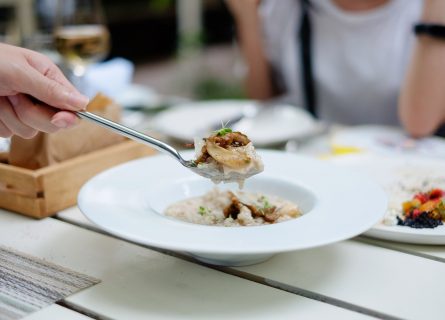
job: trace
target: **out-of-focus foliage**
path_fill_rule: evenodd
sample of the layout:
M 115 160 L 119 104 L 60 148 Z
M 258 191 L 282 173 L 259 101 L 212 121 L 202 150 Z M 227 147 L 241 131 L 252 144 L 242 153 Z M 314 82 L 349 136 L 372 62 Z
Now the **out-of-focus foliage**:
M 174 3 L 174 1 L 172 0 L 151 0 L 147 1 L 149 2 L 148 6 L 151 11 L 158 13 L 162 13 L 169 9 Z
M 233 82 L 229 82 L 219 79 L 215 77 L 209 77 L 198 80 L 194 88 L 194 98 L 201 100 L 230 99 L 247 99 L 241 83 Z

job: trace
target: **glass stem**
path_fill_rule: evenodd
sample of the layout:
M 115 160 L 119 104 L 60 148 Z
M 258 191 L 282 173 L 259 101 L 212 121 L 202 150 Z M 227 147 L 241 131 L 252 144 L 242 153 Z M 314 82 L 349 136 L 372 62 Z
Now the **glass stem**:
M 80 92 L 84 94 L 86 93 L 86 86 L 85 81 L 86 67 L 82 65 L 76 65 L 71 71 L 71 79 L 70 79 L 72 83 L 79 91 Z

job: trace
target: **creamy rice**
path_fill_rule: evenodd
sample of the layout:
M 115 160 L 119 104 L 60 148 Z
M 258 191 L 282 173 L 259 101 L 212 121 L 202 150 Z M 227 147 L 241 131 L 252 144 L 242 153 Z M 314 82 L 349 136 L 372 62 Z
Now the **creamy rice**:
M 232 194 L 242 203 L 257 208 L 268 207 L 266 208 L 276 207 L 274 213 L 278 217 L 274 223 L 290 220 L 301 216 L 301 212 L 299 208 L 291 202 L 275 196 L 256 193 L 243 192 L 239 191 L 233 194 L 229 191 L 223 191 L 215 188 L 202 196 L 187 199 L 173 204 L 166 209 L 164 213 L 167 216 L 173 217 L 184 221 L 198 224 L 230 227 L 241 226 L 255 226 L 268 224 L 272 223 L 265 221 L 263 217 L 254 216 L 247 206 L 242 205 L 236 219 L 230 216 L 226 217 L 223 210 L 232 204 Z

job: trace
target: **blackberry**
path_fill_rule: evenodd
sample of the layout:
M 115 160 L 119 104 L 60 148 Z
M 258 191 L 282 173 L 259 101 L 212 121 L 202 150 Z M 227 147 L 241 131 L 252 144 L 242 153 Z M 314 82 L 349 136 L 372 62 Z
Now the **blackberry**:
M 406 226 L 413 228 L 419 229 L 422 228 L 434 228 L 438 226 L 443 224 L 441 220 L 435 219 L 429 217 L 427 212 L 422 212 L 419 216 L 413 219 L 408 217 L 403 220 L 399 217 L 397 217 L 397 225 Z

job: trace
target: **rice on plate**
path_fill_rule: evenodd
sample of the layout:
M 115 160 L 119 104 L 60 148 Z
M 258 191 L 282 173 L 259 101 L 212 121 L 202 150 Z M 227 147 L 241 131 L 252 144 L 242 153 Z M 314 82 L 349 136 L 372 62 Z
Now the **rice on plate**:
M 239 191 L 235 192 L 214 188 L 203 196 L 195 197 L 180 201 L 171 205 L 165 210 L 164 214 L 184 221 L 198 224 L 207 225 L 231 227 L 246 226 L 255 226 L 264 225 L 286 221 L 301 216 L 301 210 L 293 203 L 277 196 L 245 192 Z
M 445 190 L 445 174 L 441 175 L 439 171 L 429 168 L 415 166 L 409 167 L 395 169 L 394 176 L 397 177 L 393 182 L 383 186 L 389 197 L 388 209 L 382 223 L 389 226 L 398 225 L 403 225 L 403 219 L 406 219 L 406 208 L 413 203 L 412 199 L 421 198 L 418 196 L 422 195 L 426 196 L 435 190 L 438 191 Z M 419 214 L 423 213 L 422 205 L 430 200 L 425 198 L 425 201 L 418 201 Z M 442 195 L 437 197 L 437 201 L 441 201 Z

